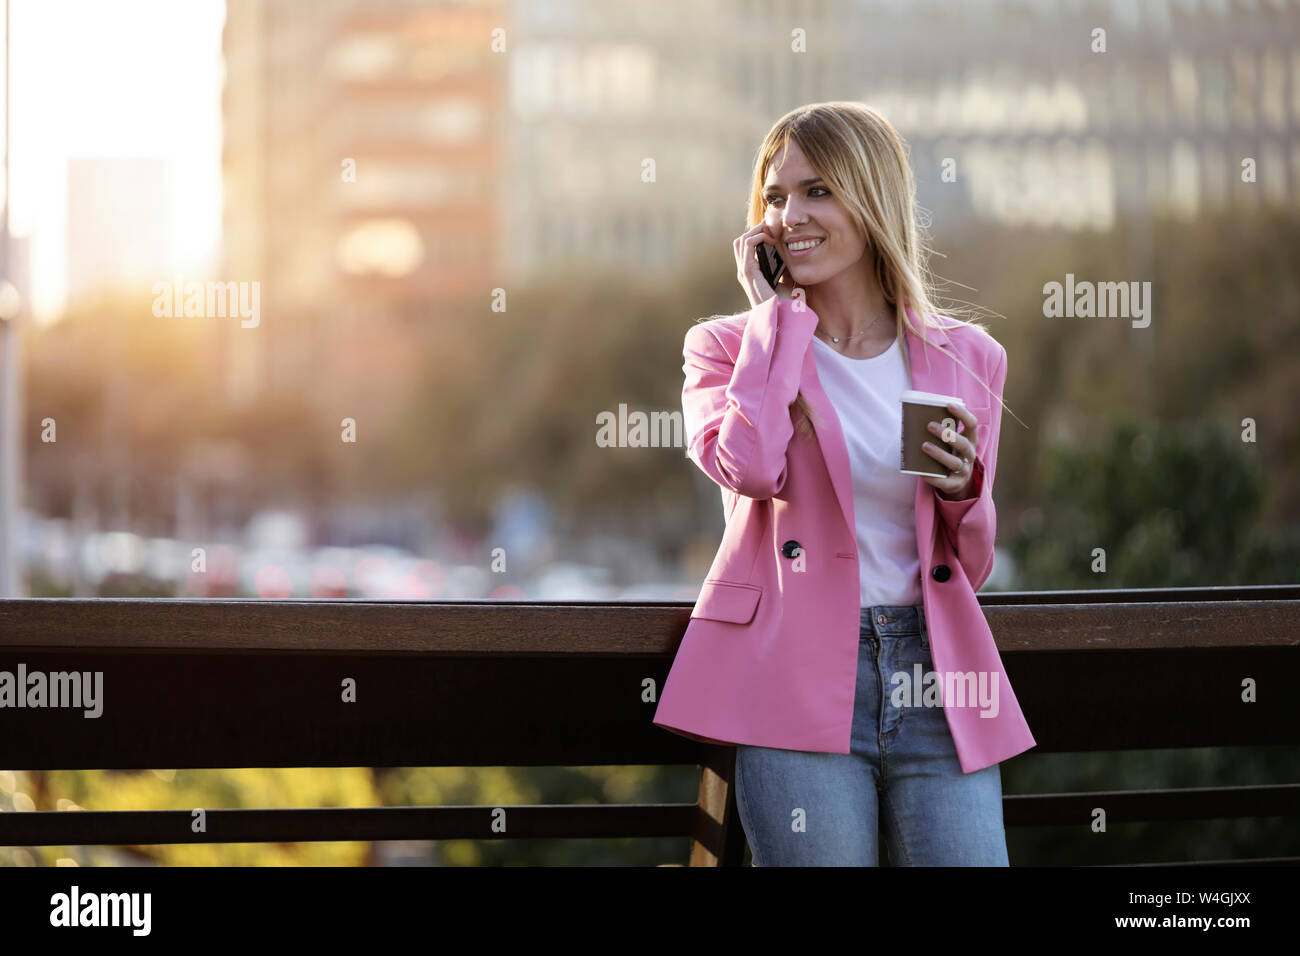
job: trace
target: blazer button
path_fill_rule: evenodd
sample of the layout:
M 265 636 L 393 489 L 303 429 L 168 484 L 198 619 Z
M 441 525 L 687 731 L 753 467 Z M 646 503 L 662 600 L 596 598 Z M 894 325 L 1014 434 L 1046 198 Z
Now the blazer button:
M 935 580 L 942 582 L 949 580 L 951 572 L 949 567 L 945 564 L 938 564 L 932 570 L 932 575 Z
M 785 542 L 782 548 L 783 555 L 788 558 L 794 558 L 796 555 L 796 551 L 802 549 L 798 541 L 792 539 Z

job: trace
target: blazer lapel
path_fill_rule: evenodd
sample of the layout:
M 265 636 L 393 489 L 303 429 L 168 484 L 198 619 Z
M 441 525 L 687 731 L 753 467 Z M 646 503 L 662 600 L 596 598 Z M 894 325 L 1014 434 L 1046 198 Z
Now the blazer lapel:
M 854 514 L 850 464 L 845 441 L 837 412 L 821 385 L 817 373 L 814 349 L 811 341 L 805 353 L 799 388 L 817 417 L 816 434 L 846 526 L 851 533 L 856 533 Z M 927 343 L 923 348 L 921 339 L 905 326 L 903 341 L 904 356 L 909 368 L 912 389 L 951 394 L 955 380 L 954 363 L 948 359 L 953 345 L 943 329 L 931 328 L 926 329 Z M 923 575 L 932 555 L 935 516 L 933 502 L 934 489 L 917 475 L 916 481 L 915 514 L 919 555 Z M 908 306 L 908 314 L 916 321 L 915 312 Z

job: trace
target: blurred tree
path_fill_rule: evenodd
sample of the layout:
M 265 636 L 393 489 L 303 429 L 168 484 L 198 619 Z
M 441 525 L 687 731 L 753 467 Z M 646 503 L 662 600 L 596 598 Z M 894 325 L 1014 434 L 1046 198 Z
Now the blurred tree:
M 1046 451 L 1037 480 L 1045 506 L 1027 511 L 1008 541 L 1022 574 L 1021 589 L 1151 587 L 1295 582 L 1300 579 L 1300 549 L 1294 532 L 1262 532 L 1255 523 L 1264 495 L 1265 476 L 1251 445 L 1242 444 L 1238 428 L 1197 421 L 1171 426 L 1123 418 L 1114 424 L 1103 445 L 1082 447 L 1072 443 Z M 1105 549 L 1105 575 L 1092 571 L 1094 548 Z
M 192 810 L 196 808 L 359 807 L 380 805 L 371 770 L 364 768 L 292 768 L 284 769 L 98 771 L 0 772 L 0 797 L 8 780 L 13 792 L 26 795 L 35 810 Z M 59 858 L 71 858 L 85 865 L 110 865 L 124 861 L 123 850 L 137 861 L 165 865 L 360 865 L 366 861 L 369 845 L 362 841 L 280 844 L 170 844 L 129 848 L 91 847 L 37 847 L 26 851 L 41 865 L 54 865 Z M 18 863 L 20 856 L 0 850 L 0 863 Z

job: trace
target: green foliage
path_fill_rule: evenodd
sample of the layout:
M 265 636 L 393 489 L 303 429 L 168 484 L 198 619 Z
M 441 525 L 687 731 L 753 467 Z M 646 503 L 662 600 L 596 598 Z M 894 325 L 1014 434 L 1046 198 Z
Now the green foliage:
M 1105 832 L 1093 832 L 1091 817 L 1070 826 L 1010 828 L 1007 833 L 1011 863 L 1018 866 L 1101 865 L 1122 862 L 1173 862 L 1290 856 L 1300 855 L 1300 832 L 1291 817 L 1109 823 Z M 1088 753 L 1046 754 L 1027 753 L 1002 764 L 1003 793 L 1074 793 L 1100 791 L 1262 785 L 1300 780 L 1300 755 L 1294 747 L 1252 747 Z
M 379 798 L 369 768 L 320 769 L 292 768 L 284 769 L 9 772 L 0 770 L 0 809 L 66 810 L 180 810 L 232 808 L 362 807 L 378 805 Z M 366 861 L 370 844 L 358 842 L 275 844 L 170 844 L 125 848 L 75 847 L 0 848 L 0 864 L 31 863 L 54 866 L 61 858 L 82 865 L 113 864 L 134 856 L 135 861 L 178 866 L 232 865 L 248 866 L 359 865 Z
M 327 769 L 320 768 L 207 770 L 0 772 L 0 810 L 181 810 L 230 808 L 414 806 L 477 806 L 487 808 L 516 805 L 669 802 L 692 802 L 697 796 L 698 770 L 688 767 L 611 767 Z M 123 865 L 234 866 L 364 865 L 375 860 L 376 848 L 358 841 L 278 844 L 174 844 L 133 847 L 74 847 L 0 848 L 0 865 Z M 428 843 L 426 864 L 453 866 L 506 865 L 655 865 L 686 860 L 691 842 L 686 837 L 661 839 L 517 840 L 453 840 Z
M 1116 423 L 1099 446 L 1064 445 L 1046 450 L 1038 479 L 1043 501 L 1051 502 L 1018 527 L 1009 544 L 1022 570 L 1021 589 L 1112 587 L 1165 587 L 1259 583 L 1260 574 L 1294 582 L 1296 565 L 1280 561 L 1267 568 L 1258 558 L 1262 551 L 1284 558 L 1287 539 L 1258 537 L 1255 523 L 1264 495 L 1264 476 L 1252 445 L 1242 443 L 1238 430 L 1200 421 L 1167 426 L 1124 418 Z M 1105 575 L 1092 571 L 1093 548 L 1105 549 Z
M 616 767 L 454 768 L 404 768 L 380 771 L 379 784 L 386 805 L 465 805 L 482 806 L 679 802 L 693 802 L 698 795 L 699 770 L 689 767 L 620 766 Z M 441 841 L 431 845 L 429 862 L 444 865 L 479 865 L 650 866 L 687 859 L 691 842 L 687 838 L 637 839 L 549 840 L 523 839 Z

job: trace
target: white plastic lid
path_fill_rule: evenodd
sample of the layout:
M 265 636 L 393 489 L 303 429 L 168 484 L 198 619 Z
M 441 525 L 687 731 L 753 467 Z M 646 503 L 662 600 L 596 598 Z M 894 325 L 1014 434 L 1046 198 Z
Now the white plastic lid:
M 917 390 L 905 390 L 901 396 L 902 400 L 920 404 L 933 404 L 944 406 L 953 403 L 965 407 L 964 400 L 957 396 L 952 396 Z

